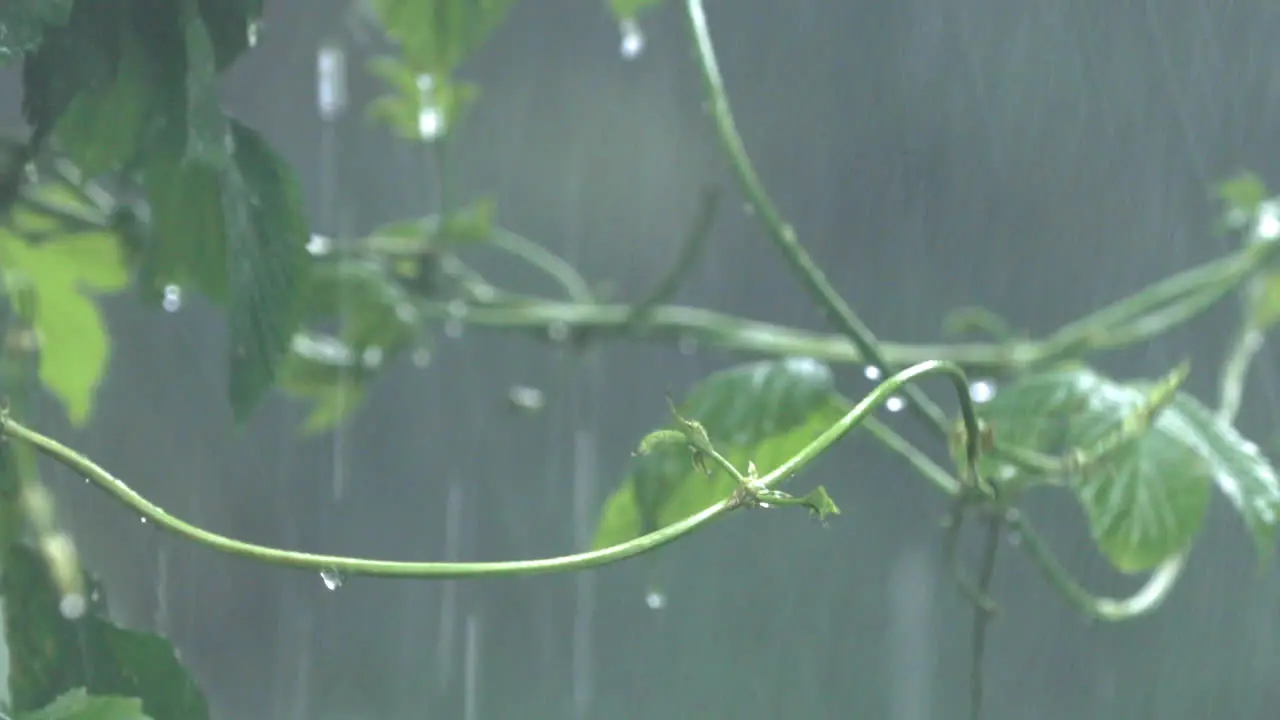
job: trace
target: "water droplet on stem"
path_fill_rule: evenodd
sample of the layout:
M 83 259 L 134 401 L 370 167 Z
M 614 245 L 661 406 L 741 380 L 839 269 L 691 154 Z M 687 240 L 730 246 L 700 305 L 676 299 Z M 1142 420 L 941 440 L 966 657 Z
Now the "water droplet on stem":
M 336 569 L 325 569 L 320 572 L 321 579 L 326 589 L 332 591 L 340 588 L 343 584 L 345 579 L 340 571 Z
M 622 21 L 619 26 L 621 38 L 619 50 L 622 57 L 627 60 L 632 60 L 642 55 L 645 45 L 645 38 L 641 29 L 636 21 L 632 17 Z

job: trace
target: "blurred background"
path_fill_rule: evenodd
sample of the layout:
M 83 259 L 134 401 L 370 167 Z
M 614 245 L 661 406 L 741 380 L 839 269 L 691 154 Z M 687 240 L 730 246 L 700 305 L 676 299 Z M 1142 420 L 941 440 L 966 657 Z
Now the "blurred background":
M 1270 0 L 1127 2 L 708 0 L 709 18 L 743 137 L 775 199 L 838 288 L 883 338 L 906 342 L 934 341 L 950 308 L 981 304 L 1035 336 L 1163 276 L 1229 251 L 1238 240 L 1215 234 L 1211 185 L 1244 168 L 1277 182 L 1280 120 L 1280 6 Z M 451 583 L 352 579 L 330 592 L 317 575 L 252 564 L 163 536 L 53 465 L 46 475 L 88 566 L 101 575 L 122 622 L 168 634 L 224 719 L 489 718 L 852 718 L 942 720 L 966 717 L 972 610 L 941 561 L 943 497 L 870 438 L 855 435 L 824 457 L 798 484 L 824 483 L 844 511 L 825 531 L 798 512 L 738 514 L 653 556 L 580 575 Z M 223 317 L 194 296 L 167 314 L 124 296 L 109 302 L 114 357 L 93 424 L 73 433 L 52 403 L 30 423 L 89 454 L 167 509 L 222 534 L 268 544 L 388 559 L 512 559 L 565 554 L 588 544 L 599 506 L 621 478 L 634 442 L 666 417 L 663 397 L 743 358 L 689 342 L 668 346 L 613 340 L 580 353 L 529 335 L 473 328 L 440 339 L 426 368 L 405 360 L 383 376 L 368 403 L 338 435 L 299 439 L 304 408 L 277 396 L 238 432 L 225 399 Z M 457 139 L 455 183 L 459 197 L 494 196 L 502 225 L 548 245 L 621 298 L 640 298 L 668 267 L 706 186 L 723 188 L 722 210 L 705 256 L 675 301 L 812 329 L 830 330 L 742 203 L 712 132 L 679 2 L 646 14 L 627 48 L 603 2 L 525 1 L 462 73 L 484 92 Z M 1004 609 L 992 628 L 986 669 L 989 718 L 1014 720 L 1271 719 L 1280 700 L 1277 573 L 1257 568 L 1250 541 L 1225 503 L 1217 501 L 1180 588 L 1155 616 L 1119 626 L 1085 623 L 1017 552 L 1003 551 L 993 592 Z M 299 172 L 317 232 L 363 233 L 386 221 L 430 212 L 436 194 L 425 153 L 363 119 L 363 105 L 380 91 L 362 62 L 385 47 L 346 0 L 270 0 L 259 43 L 225 78 L 225 105 L 264 134 Z M 1230 300 L 1176 333 L 1094 360 L 1108 375 L 1156 377 L 1184 357 L 1194 362 L 1187 388 L 1209 404 L 1238 313 Z M 1048 495 L 1027 506 L 1064 561 L 1093 589 L 1123 594 L 1139 583 L 1107 570 L 1070 498 Z M 1267 450 L 1275 446 L 1276 353 L 1262 350 L 1238 425 Z M 340 48 L 349 70 L 349 105 L 327 137 L 316 107 L 317 50 Z M 17 125 L 20 88 L 13 72 L 0 79 L 0 116 Z M 541 412 L 515 412 L 507 398 L 513 386 L 538 388 L 546 398 Z M 837 367 L 840 390 L 854 397 L 870 388 L 861 367 Z M 883 416 L 913 439 L 930 440 L 908 412 Z M 518 288 L 546 290 L 527 274 L 498 267 L 494 275 Z

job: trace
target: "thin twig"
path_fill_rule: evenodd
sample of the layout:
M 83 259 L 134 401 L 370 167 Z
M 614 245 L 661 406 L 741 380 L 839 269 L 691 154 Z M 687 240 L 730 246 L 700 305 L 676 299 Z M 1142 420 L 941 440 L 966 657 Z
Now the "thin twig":
M 975 603 L 971 651 L 970 700 L 970 720 L 980 720 L 982 715 L 984 688 L 984 680 L 983 675 L 985 650 L 989 627 L 994 615 L 994 607 Z M 987 519 L 987 531 L 979 573 L 977 590 L 982 598 L 989 598 L 1003 524 L 1001 519 L 997 514 Z

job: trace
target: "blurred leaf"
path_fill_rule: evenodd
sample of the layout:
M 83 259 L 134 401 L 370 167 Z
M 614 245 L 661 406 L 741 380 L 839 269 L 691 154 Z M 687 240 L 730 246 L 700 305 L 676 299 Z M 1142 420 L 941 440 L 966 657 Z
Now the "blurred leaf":
M 485 198 L 469 204 L 447 216 L 438 233 L 437 241 L 442 246 L 451 248 L 462 245 L 484 242 L 491 238 L 496 218 L 496 204 L 491 198 Z
M 86 573 L 85 580 L 87 611 L 77 620 L 66 619 L 60 610 L 61 599 L 38 553 L 23 544 L 11 545 L 0 581 L 4 602 L 5 635 L 10 655 L 9 684 L 12 710 L 18 713 L 37 711 L 76 688 L 84 688 L 92 695 L 138 697 L 147 716 L 155 720 L 208 720 L 208 705 L 196 684 L 177 660 L 171 644 L 156 635 L 120 629 L 105 618 L 107 610 L 98 583 Z
M 462 121 L 466 113 L 479 97 L 479 88 L 472 84 L 458 81 L 447 75 L 416 74 L 408 65 L 396 58 L 381 56 L 372 59 L 367 66 L 369 71 L 390 87 L 393 91 L 374 100 L 365 111 L 370 119 L 385 124 L 404 140 L 434 142 Z
M 4 31 L 0 36 L 0 68 L 23 54 L 36 49 L 44 36 L 47 26 L 56 26 L 65 25 L 69 18 L 74 0 L 8 0 L 0 5 L 0 26 Z
M 389 352 L 399 349 L 419 333 L 422 321 L 420 312 L 413 299 L 382 265 L 370 260 L 353 259 L 322 263 L 317 265 L 303 294 L 301 308 L 306 320 L 339 319 L 343 321 L 340 338 L 358 354 L 371 347 L 377 347 Z
M 662 0 L 609 0 L 610 7 L 615 17 L 620 21 L 633 20 L 643 11 L 661 4 Z
M 90 176 L 113 170 L 133 159 L 153 118 L 152 114 L 158 99 L 153 88 L 156 80 L 144 48 L 136 41 L 133 28 L 126 23 L 118 23 L 116 28 L 106 29 L 119 33 L 118 43 L 119 61 L 110 82 L 84 88 L 70 102 L 58 121 L 55 132 L 61 146 L 81 169 Z
M 109 339 L 101 313 L 87 292 L 116 292 L 128 287 L 129 278 L 116 237 L 107 233 L 72 234 L 32 244 L 7 231 L 0 230 L 0 261 L 6 276 L 5 284 L 10 293 L 29 291 L 34 296 L 33 325 L 39 336 L 39 376 L 42 382 L 63 404 L 72 423 L 80 426 L 89 418 L 97 386 L 105 373 L 109 352 Z
M 246 50 L 252 47 L 256 42 L 264 0 L 198 0 L 200 15 L 212 41 L 216 62 L 216 67 L 219 72 L 225 69 Z
M 371 0 L 374 12 L 386 34 L 400 46 L 407 64 L 416 75 L 429 74 L 438 79 L 448 77 L 467 56 L 481 45 L 492 31 L 504 18 L 515 0 Z
M 792 358 L 741 365 L 713 374 L 696 385 L 678 409 L 681 417 L 701 423 L 718 451 L 742 470 L 752 461 L 761 475 L 771 472 L 832 425 L 848 411 L 848 402 L 835 393 L 832 372 L 824 365 L 809 358 Z M 593 547 L 605 547 L 643 535 L 692 515 L 728 497 L 737 488 L 737 481 L 722 469 L 711 465 L 710 477 L 695 471 L 689 445 L 664 443 L 650 448 L 648 453 L 636 458 L 622 486 L 605 502 Z
M 120 3 L 104 1 L 93 2 L 62 3 L 56 2 L 37 3 L 49 16 L 64 21 L 56 25 L 46 25 L 39 46 L 27 55 L 23 67 L 23 115 L 32 128 L 31 143 L 36 146 L 41 145 L 77 94 L 85 90 L 109 85 L 116 76 L 120 53 L 121 28 L 129 16 Z M 21 4 L 36 8 L 37 0 L 24 0 Z
M 293 346 L 282 367 L 279 380 L 279 388 L 293 398 L 312 402 L 312 409 L 301 430 L 302 435 L 311 435 L 329 430 L 336 426 L 363 402 L 370 373 L 361 363 L 354 350 L 336 339 L 312 334 L 299 334 L 294 339 Z
M 1280 482 L 1254 445 L 1219 423 L 1189 395 L 1179 393 L 1157 417 L 1150 431 L 1122 445 L 1066 480 L 1083 506 L 1100 549 L 1118 569 L 1127 572 L 1142 572 L 1187 549 L 1202 525 L 1212 484 L 1216 483 L 1243 514 L 1261 548 L 1273 538 L 1276 511 L 1280 509 Z M 1029 376 L 1001 389 L 995 399 L 979 407 L 979 415 L 991 426 L 998 448 L 1021 448 L 1060 458 L 1075 450 L 1087 450 L 1105 441 L 1149 401 L 1156 386 L 1148 382 L 1121 384 L 1103 377 L 1086 368 L 1075 367 Z M 983 474 L 1002 486 L 1013 488 L 1041 483 L 1048 478 L 1030 476 L 995 453 L 982 458 Z
M 36 711 L 19 716 L 18 720 L 153 720 L 142 712 L 141 700 L 130 698 L 111 696 L 89 696 L 83 688 L 77 688 L 62 695 L 48 705 Z

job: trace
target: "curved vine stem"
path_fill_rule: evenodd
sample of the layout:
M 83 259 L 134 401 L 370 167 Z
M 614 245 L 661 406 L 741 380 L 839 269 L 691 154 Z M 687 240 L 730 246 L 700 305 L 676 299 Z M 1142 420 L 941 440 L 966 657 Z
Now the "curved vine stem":
M 741 504 L 733 495 L 683 520 L 627 542 L 593 551 L 541 559 L 494 562 L 401 562 L 299 552 L 245 542 L 198 527 L 163 510 L 84 455 L 13 420 L 6 414 L 0 414 L 0 428 L 5 438 L 27 444 L 94 483 L 158 527 L 215 550 L 258 562 L 343 575 L 433 579 L 522 576 L 582 570 L 614 563 L 655 550 L 702 527 Z M 848 413 L 783 464 L 758 480 L 757 486 L 770 490 L 806 468 L 813 460 L 865 420 L 871 413 L 910 383 L 929 375 L 946 375 L 956 388 L 970 436 L 977 438 L 977 423 L 967 391 L 967 381 L 963 370 L 954 363 L 935 361 L 918 364 L 890 376 L 857 404 Z M 734 476 L 742 474 L 719 455 L 711 457 Z M 976 465 L 978 448 L 975 442 L 969 445 L 971 465 Z
M 766 226 L 775 243 L 814 297 L 829 313 L 867 361 L 882 368 L 887 373 L 895 370 L 880 352 L 875 335 L 837 291 L 801 244 L 793 227 L 786 222 L 774 205 L 753 166 L 738 131 L 719 67 L 702 0 L 686 0 L 686 14 L 692 34 L 717 131 L 735 173 L 755 210 Z M 946 414 L 918 388 L 910 387 L 904 390 L 915 412 L 923 417 L 945 439 L 948 427 Z

